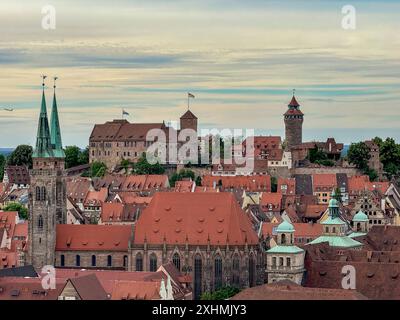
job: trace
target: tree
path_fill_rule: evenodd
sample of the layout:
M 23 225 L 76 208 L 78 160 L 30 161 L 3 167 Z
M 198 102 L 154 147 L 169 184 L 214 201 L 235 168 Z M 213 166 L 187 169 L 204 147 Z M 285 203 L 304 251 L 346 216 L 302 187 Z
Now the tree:
M 206 292 L 202 294 L 201 299 L 202 300 L 225 300 L 235 295 L 240 292 L 240 289 L 233 287 L 229 286 L 225 286 L 213 292 Z
M 352 143 L 349 148 L 347 156 L 348 156 L 349 161 L 355 165 L 359 169 L 364 171 L 368 170 L 368 161 L 370 158 L 370 150 L 368 146 L 363 142 L 359 142 L 357 143 Z
M 96 161 L 91 164 L 90 176 L 93 178 L 94 177 L 103 177 L 107 171 L 107 166 L 102 162 L 98 162 Z
M 78 166 L 79 164 L 79 157 L 81 152 L 79 147 L 75 146 L 66 146 L 64 150 L 65 154 L 65 165 L 67 169 L 73 167 Z
M 6 159 L 4 155 L 0 154 L 0 181 L 2 181 L 3 180 L 4 170 Z
M 140 175 L 143 174 L 162 174 L 166 171 L 165 170 L 158 162 L 154 164 L 150 164 L 147 160 L 144 152 L 136 164 L 134 169 L 133 172 Z
M 202 184 L 202 180 L 200 176 L 196 176 L 198 177 L 195 179 L 196 186 L 201 186 Z
M 130 167 L 133 168 L 133 163 L 132 163 L 127 159 L 122 159 L 120 164 L 123 169 L 124 167 L 125 174 L 127 174 Z
M 88 145 L 85 149 L 81 150 L 78 159 L 78 161 L 80 165 L 87 164 L 89 163 L 89 147 Z
M 328 159 L 328 157 L 326 153 L 321 150 L 315 145 L 315 147 L 309 150 L 308 157 L 307 157 L 310 161 L 312 163 L 316 163 L 317 161 L 326 160 Z
M 23 166 L 24 165 L 29 167 L 27 168 L 32 168 L 32 157 L 33 149 L 31 146 L 27 145 L 20 145 L 8 156 L 7 163 L 9 165 Z
M 177 180 L 178 181 L 179 181 L 185 178 L 189 178 L 193 181 L 195 178 L 195 173 L 191 170 L 187 169 L 183 169 L 178 172 L 180 173 L 174 173 L 169 180 L 171 188 L 172 187 L 174 187 Z
M 2 209 L 5 211 L 17 211 L 20 219 L 24 219 L 24 220 L 28 219 L 28 209 L 19 203 L 15 202 L 12 202 L 8 204 Z
M 365 170 L 364 173 L 369 176 L 370 181 L 376 181 L 378 179 L 378 175 L 376 171 L 373 169 L 369 168 Z
M 391 138 L 387 138 L 386 140 L 381 143 L 380 150 L 380 161 L 382 162 L 384 169 L 390 179 L 393 175 L 398 175 L 400 171 L 400 145 L 396 144 L 395 140 Z

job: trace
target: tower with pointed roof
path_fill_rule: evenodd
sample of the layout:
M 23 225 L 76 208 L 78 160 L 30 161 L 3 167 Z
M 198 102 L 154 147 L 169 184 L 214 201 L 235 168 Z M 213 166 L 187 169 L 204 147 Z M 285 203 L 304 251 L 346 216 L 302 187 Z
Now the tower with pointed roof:
M 294 92 L 292 98 L 288 106 L 288 110 L 284 113 L 285 133 L 286 147 L 289 151 L 293 146 L 300 145 L 302 142 L 302 127 L 304 119 L 304 115 L 300 109 L 300 105 L 297 101 Z
M 305 251 L 294 244 L 294 234 L 295 230 L 293 224 L 285 220 L 279 224 L 275 230 L 277 237 L 277 244 L 266 252 L 267 260 L 267 267 L 268 283 L 270 283 L 285 280 L 289 280 L 301 285 L 303 279 L 303 275 L 305 271 L 304 265 Z
M 197 122 L 198 118 L 188 109 L 180 118 L 180 128 L 181 130 L 186 129 L 191 129 L 197 132 Z
M 56 236 L 56 223 L 66 223 L 66 198 L 65 169 L 64 160 L 65 156 L 61 142 L 61 136 L 55 92 L 54 93 L 52 112 L 50 126 L 48 120 L 45 95 L 45 86 L 44 81 L 46 77 L 43 75 L 42 92 L 42 99 L 37 132 L 36 143 L 33 154 L 33 167 L 30 171 L 29 210 L 29 238 L 27 262 L 38 269 L 46 265 L 54 265 Z

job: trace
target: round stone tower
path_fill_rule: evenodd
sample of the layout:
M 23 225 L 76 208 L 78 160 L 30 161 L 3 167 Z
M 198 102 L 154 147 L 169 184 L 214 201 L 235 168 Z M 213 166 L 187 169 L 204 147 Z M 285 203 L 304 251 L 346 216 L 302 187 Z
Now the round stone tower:
M 304 118 L 304 115 L 299 108 L 300 106 L 296 99 L 294 95 L 288 106 L 288 109 L 284 115 L 285 128 L 285 132 L 286 148 L 289 150 L 294 146 L 302 144 L 302 126 Z

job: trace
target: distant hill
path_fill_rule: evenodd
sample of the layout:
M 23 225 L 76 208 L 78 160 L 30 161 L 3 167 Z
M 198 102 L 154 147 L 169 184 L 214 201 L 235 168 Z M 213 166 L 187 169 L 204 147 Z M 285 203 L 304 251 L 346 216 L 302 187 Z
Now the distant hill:
M 6 155 L 6 156 L 11 153 L 14 149 L 12 148 L 0 148 L 0 154 Z

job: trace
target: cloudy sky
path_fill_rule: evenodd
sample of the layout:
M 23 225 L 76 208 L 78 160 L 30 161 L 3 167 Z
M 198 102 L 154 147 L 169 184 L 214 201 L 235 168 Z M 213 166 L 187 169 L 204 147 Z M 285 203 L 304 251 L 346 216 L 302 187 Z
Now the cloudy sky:
M 305 116 L 304 128 L 304 140 L 323 139 L 333 135 L 338 141 L 347 143 L 377 136 L 392 136 L 400 141 L 400 34 L 400 1 L 312 1 L 171 0 L 165 1 L 148 0 L 78 1 L 56 0 L 39 1 L 27 0 L 0 0 L 0 107 L 14 107 L 13 113 L 0 110 L 0 147 L 11 147 L 24 143 L 33 144 L 35 135 L 40 102 L 40 74 L 58 75 L 58 99 L 64 145 L 86 146 L 93 124 L 121 117 L 121 107 L 130 113 L 129 120 L 135 122 L 155 122 L 177 120 L 186 109 L 187 91 L 197 95 L 191 103 L 191 110 L 198 116 L 200 126 L 206 128 L 252 128 L 261 134 L 284 134 L 282 117 L 294 87 Z M 43 15 L 40 10 L 49 3 L 56 9 L 56 30 L 46 30 L 41 27 Z M 342 29 L 342 6 L 352 4 L 356 10 L 356 30 Z M 51 103 L 51 82 L 49 79 L 47 94 L 48 107 Z

